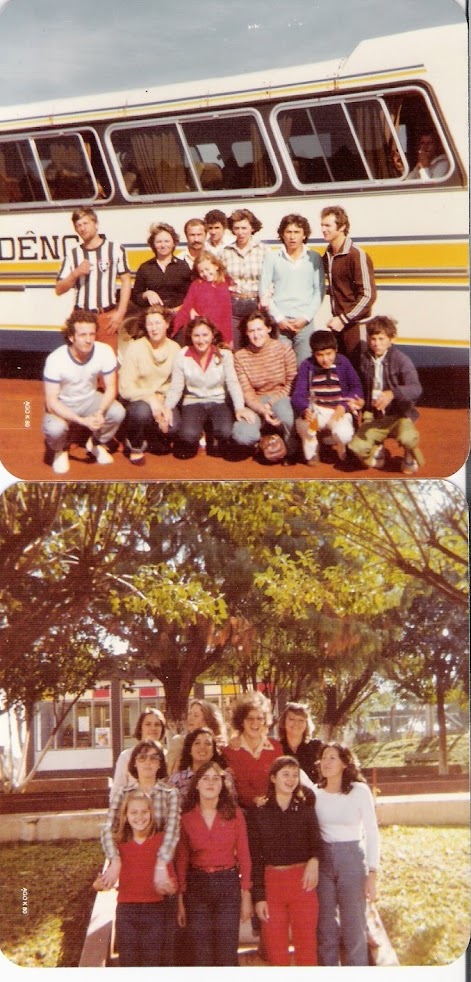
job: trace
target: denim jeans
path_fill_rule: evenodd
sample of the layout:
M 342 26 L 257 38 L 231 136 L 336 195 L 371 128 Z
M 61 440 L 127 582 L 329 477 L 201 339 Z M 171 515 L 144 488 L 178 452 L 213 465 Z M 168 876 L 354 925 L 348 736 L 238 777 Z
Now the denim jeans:
M 342 942 L 344 953 L 344 964 L 351 966 L 368 966 L 365 887 L 366 869 L 364 853 L 358 840 L 345 842 L 323 843 L 323 853 L 319 868 L 318 898 L 319 902 L 318 935 L 319 964 L 325 966 L 336 966 L 340 964 L 340 942 Z
M 119 956 L 119 967 L 162 966 L 162 951 L 165 929 L 165 913 L 164 901 L 154 903 L 118 903 L 116 911 L 116 946 Z
M 206 423 L 211 424 L 214 437 L 218 438 L 224 441 L 230 441 L 234 420 L 234 414 L 230 406 L 226 403 L 200 402 L 181 406 L 181 419 L 178 436 L 181 443 L 188 448 L 188 451 L 196 453 L 199 441 L 201 437 Z
M 154 418 L 149 404 L 143 400 L 137 400 L 126 404 L 126 443 L 130 450 L 137 452 L 144 451 L 150 442 L 160 442 L 163 447 L 177 433 L 179 420 L 179 413 L 176 408 L 173 412 L 173 422 L 167 434 L 163 433 Z
M 240 884 L 238 871 L 234 869 L 208 873 L 201 870 L 189 869 L 185 901 L 189 931 L 192 941 L 194 962 L 194 966 L 237 966 L 241 897 Z
M 290 399 L 282 396 L 272 406 L 274 415 L 280 420 L 281 425 L 275 429 L 285 440 L 289 454 L 295 453 L 297 446 L 297 441 L 294 426 L 294 414 Z M 256 413 L 254 423 L 249 423 L 244 420 L 236 421 L 233 428 L 233 438 L 236 443 L 243 446 L 252 446 L 258 443 L 262 432 L 266 427 L 265 421 Z M 263 403 L 267 402 L 269 397 L 262 395 L 259 400 Z

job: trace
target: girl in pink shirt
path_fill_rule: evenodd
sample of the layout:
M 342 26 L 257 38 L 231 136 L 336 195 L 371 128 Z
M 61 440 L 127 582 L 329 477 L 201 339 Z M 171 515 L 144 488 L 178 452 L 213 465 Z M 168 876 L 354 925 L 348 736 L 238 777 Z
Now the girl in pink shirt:
M 193 272 L 196 277 L 191 283 L 183 303 L 174 318 L 174 333 L 178 331 L 191 319 L 198 316 L 204 316 L 210 319 L 218 329 L 226 345 L 233 347 L 232 327 L 231 296 L 229 288 L 230 280 L 227 276 L 225 264 L 213 254 L 203 251 L 194 261 Z

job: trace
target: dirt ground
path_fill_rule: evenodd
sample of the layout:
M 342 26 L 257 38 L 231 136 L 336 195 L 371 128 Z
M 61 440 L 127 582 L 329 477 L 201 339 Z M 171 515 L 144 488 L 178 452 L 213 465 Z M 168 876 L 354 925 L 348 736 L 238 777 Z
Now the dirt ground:
M 346 479 L 370 479 L 401 478 L 402 451 L 394 441 L 388 441 L 386 446 L 391 455 L 385 470 L 363 469 L 355 464 L 340 464 L 332 452 L 330 459 L 311 468 L 301 462 L 288 466 L 280 464 L 266 465 L 250 458 L 240 461 L 228 461 L 200 453 L 192 460 L 178 460 L 172 454 L 162 455 L 146 454 L 146 465 L 137 469 L 121 452 L 121 445 L 116 449 L 112 466 L 102 466 L 89 459 L 83 446 L 73 443 L 70 453 L 70 470 L 65 477 L 56 477 L 44 458 L 44 447 L 41 425 L 44 408 L 42 382 L 35 380 L 0 379 L 0 459 L 7 471 L 16 478 L 30 481 L 137 480 L 141 481 L 190 480 Z M 419 407 L 420 415 L 417 425 L 420 432 L 420 445 L 425 457 L 425 464 L 417 473 L 417 478 L 447 478 L 463 467 L 468 454 L 470 429 L 468 410 Z

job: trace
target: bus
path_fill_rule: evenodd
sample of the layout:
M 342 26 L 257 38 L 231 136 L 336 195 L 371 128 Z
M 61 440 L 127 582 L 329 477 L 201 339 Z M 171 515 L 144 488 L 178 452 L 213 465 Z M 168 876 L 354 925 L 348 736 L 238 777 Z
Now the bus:
M 342 205 L 349 215 L 352 239 L 371 254 L 379 292 L 374 311 L 397 319 L 400 344 L 420 370 L 438 369 L 451 392 L 449 371 L 468 373 L 469 325 L 468 270 L 468 204 L 467 29 L 466 22 L 361 41 L 344 58 L 250 74 L 4 108 L 0 110 L 0 349 L 4 366 L 12 352 L 16 363 L 47 353 L 63 341 L 59 329 L 71 310 L 72 293 L 57 297 L 53 288 L 66 248 L 78 240 L 70 218 L 75 206 L 92 206 L 98 213 L 100 231 L 123 244 L 133 273 L 151 254 L 145 242 L 152 221 L 169 222 L 182 237 L 185 222 L 216 207 L 227 213 L 248 206 L 262 222 L 261 238 L 274 248 L 278 244 L 277 229 L 283 214 L 302 213 L 313 227 L 309 247 L 322 253 L 325 247 L 320 230 L 320 210 L 328 204 Z M 440 171 L 423 181 L 416 168 L 418 143 L 422 134 L 432 133 L 440 149 Z M 326 298 L 317 320 L 322 327 L 329 317 L 329 302 Z

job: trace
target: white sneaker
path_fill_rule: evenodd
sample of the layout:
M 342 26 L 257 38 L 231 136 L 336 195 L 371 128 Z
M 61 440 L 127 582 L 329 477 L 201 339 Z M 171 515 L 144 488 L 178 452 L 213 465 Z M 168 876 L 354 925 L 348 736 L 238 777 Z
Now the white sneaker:
M 419 468 L 419 464 L 418 463 L 410 451 L 406 451 L 402 462 L 401 469 L 402 473 L 407 475 L 411 475 L 417 472 Z
M 91 437 L 87 440 L 86 449 L 89 454 L 95 457 L 98 464 L 104 465 L 113 463 L 113 458 L 104 445 L 94 444 Z
M 385 451 L 383 447 L 379 447 L 374 454 L 373 457 L 368 460 L 367 463 L 369 467 L 377 469 L 383 469 L 385 465 L 386 461 L 386 456 Z
M 57 474 L 64 474 L 68 472 L 70 467 L 69 460 L 69 456 L 67 450 L 63 450 L 55 454 L 52 465 L 53 472 Z

